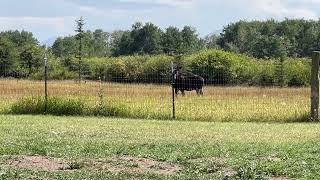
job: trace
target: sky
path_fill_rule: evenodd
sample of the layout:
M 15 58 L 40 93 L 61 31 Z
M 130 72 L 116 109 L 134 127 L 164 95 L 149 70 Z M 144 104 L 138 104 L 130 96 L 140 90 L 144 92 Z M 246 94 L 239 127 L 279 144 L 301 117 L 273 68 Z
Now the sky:
M 281 20 L 285 18 L 298 18 L 318 20 L 320 15 L 320 0 L 89 0 L 0 0 L 0 31 L 17 29 L 31 31 L 42 42 L 52 38 L 74 34 L 75 24 L 75 20 L 83 16 L 86 22 L 85 29 L 93 30 L 100 28 L 106 31 L 109 31 L 130 29 L 132 24 L 136 22 L 151 22 L 163 28 L 170 26 L 175 26 L 181 28 L 186 25 L 194 26 L 201 37 L 213 33 L 221 31 L 227 24 L 240 20 L 264 20 L 272 18 L 277 20 Z

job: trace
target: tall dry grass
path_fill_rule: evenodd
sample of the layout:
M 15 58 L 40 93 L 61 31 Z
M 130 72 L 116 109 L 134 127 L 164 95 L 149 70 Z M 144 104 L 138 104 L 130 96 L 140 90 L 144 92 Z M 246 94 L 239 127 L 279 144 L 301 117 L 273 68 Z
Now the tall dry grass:
M 185 97 L 178 96 L 176 101 L 177 115 L 178 119 L 205 121 L 275 121 L 279 122 L 298 121 L 306 120 L 309 109 L 310 99 L 310 92 L 309 88 L 289 88 L 267 87 L 223 87 L 207 86 L 204 89 L 205 96 L 201 97 L 196 96 L 194 92 L 188 92 Z M 171 108 L 172 104 L 171 97 L 171 87 L 168 85 L 124 84 L 104 82 L 86 81 L 79 83 L 75 81 L 48 81 L 49 96 L 78 97 L 84 100 L 89 106 L 93 106 L 102 100 L 110 104 L 121 104 L 126 111 L 125 116 L 141 118 L 154 118 L 167 119 L 171 117 Z M 0 82 L 0 106 L 2 110 L 7 108 L 21 97 L 33 95 L 44 95 L 44 84 L 40 81 L 2 79 Z

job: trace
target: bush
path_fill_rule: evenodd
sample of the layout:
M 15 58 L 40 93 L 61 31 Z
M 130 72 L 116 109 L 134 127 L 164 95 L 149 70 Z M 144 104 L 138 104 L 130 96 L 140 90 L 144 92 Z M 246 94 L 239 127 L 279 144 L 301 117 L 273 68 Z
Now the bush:
M 77 77 L 77 73 L 73 71 L 71 71 L 66 67 L 63 65 L 60 59 L 56 59 L 52 58 L 53 59 L 50 59 L 48 67 L 48 79 L 58 80 L 73 79 Z M 30 75 L 31 80 L 32 79 L 39 80 L 44 80 L 45 75 L 44 68 L 44 67 L 38 71 Z
M 306 86 L 310 85 L 311 73 L 311 61 L 307 59 L 290 59 L 286 61 L 285 68 L 285 83 L 289 86 Z
M 310 84 L 310 72 L 311 70 L 310 59 L 295 59 L 289 58 L 284 60 L 283 66 L 279 67 L 279 60 L 272 60 L 258 59 L 242 54 L 238 54 L 217 49 L 208 49 L 189 55 L 183 56 L 179 58 L 175 58 L 171 56 L 163 55 L 158 55 L 152 56 L 148 55 L 95 58 L 85 59 L 82 65 L 83 77 L 92 80 L 103 80 L 124 83 L 171 83 L 171 61 L 175 61 L 182 67 L 182 71 L 190 72 L 205 77 L 206 84 L 235 85 L 278 85 L 280 79 L 284 86 L 306 86 Z M 74 59 L 63 62 L 58 59 L 50 62 L 49 79 L 68 79 L 77 77 L 77 65 Z M 32 79 L 43 79 L 43 71 L 33 74 Z M 281 74 L 278 70 L 281 69 Z
M 83 115 L 85 107 L 85 103 L 82 101 L 76 98 L 51 97 L 48 98 L 47 111 L 46 113 L 45 110 L 45 101 L 44 97 L 38 96 L 29 96 L 31 97 L 26 97 L 22 98 L 13 104 L 10 108 L 10 112 L 13 114 L 45 114 L 43 113 L 54 115 Z
M 266 60 L 268 61 L 263 61 L 259 63 L 256 64 L 256 67 L 254 75 L 252 80 L 252 84 L 250 85 L 268 86 L 276 85 L 275 84 L 277 81 L 276 73 L 275 65 L 274 61 L 270 60 Z
M 146 62 L 143 66 L 142 69 L 142 73 L 141 78 L 142 76 L 142 82 L 144 82 L 149 83 L 147 82 L 156 83 L 169 83 L 171 80 L 171 62 L 174 60 L 173 57 L 171 57 L 163 55 L 160 55 L 156 56 L 148 57 L 147 61 Z
M 233 74 L 231 68 L 234 64 L 235 59 L 233 59 L 230 55 L 232 54 L 223 51 L 213 50 L 208 50 L 204 51 L 199 52 L 201 53 L 194 54 L 186 58 L 187 64 L 190 70 L 194 73 L 203 76 L 206 80 L 208 84 L 227 84 L 231 82 L 233 78 L 234 80 Z

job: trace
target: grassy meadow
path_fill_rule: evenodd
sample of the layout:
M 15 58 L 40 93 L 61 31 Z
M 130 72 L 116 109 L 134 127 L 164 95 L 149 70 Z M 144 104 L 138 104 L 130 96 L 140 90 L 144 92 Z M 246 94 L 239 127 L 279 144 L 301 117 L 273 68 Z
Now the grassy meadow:
M 204 89 L 204 97 L 198 97 L 195 92 L 188 92 L 184 98 L 180 94 L 176 99 L 176 109 L 177 119 L 182 120 L 209 121 L 216 121 L 225 122 L 229 121 L 266 122 L 286 122 L 307 121 L 310 104 L 310 88 L 290 88 L 268 87 L 236 87 L 206 86 Z M 78 98 L 84 101 L 89 107 L 93 106 L 101 101 L 111 105 L 119 105 L 123 110 L 119 116 L 133 118 L 164 119 L 170 119 L 172 111 L 171 88 L 169 85 L 126 84 L 90 81 L 82 81 L 80 84 L 75 81 L 48 81 L 49 96 L 57 96 L 65 98 Z M 7 110 L 11 104 L 23 97 L 28 96 L 42 96 L 44 93 L 44 84 L 40 81 L 18 80 L 4 79 L 0 81 L 0 106 L 2 111 Z
M 319 146 L 320 128 L 319 124 L 295 123 L 249 123 L 231 122 L 223 123 L 219 122 L 169 121 L 141 120 L 110 118 L 86 117 L 29 116 L 0 115 L 0 179 L 284 179 L 320 179 L 320 151 Z M 58 161 L 60 165 L 66 165 L 65 169 L 59 169 L 55 166 L 49 166 L 45 163 L 53 164 Z M 38 160 L 36 162 L 29 160 L 33 158 Z

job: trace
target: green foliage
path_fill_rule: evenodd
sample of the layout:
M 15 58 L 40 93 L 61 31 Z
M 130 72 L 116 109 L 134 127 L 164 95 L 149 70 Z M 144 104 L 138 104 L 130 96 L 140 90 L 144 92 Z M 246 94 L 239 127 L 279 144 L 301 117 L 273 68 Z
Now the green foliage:
M 40 46 L 37 40 L 34 38 L 32 33 L 24 31 L 6 31 L 4 32 L 0 32 L 0 76 L 7 77 L 28 77 L 39 70 L 43 60 L 44 47 Z
M 286 19 L 286 20 L 280 22 L 275 20 L 261 21 L 241 21 L 234 23 L 232 23 L 225 27 L 219 41 L 220 46 L 226 50 L 248 54 L 258 58 L 283 58 L 288 56 L 291 57 L 311 57 L 311 53 L 315 50 L 319 49 L 320 47 L 318 42 L 320 37 L 320 21 L 306 20 L 301 19 L 293 20 Z
M 117 82 L 134 82 L 157 83 L 164 83 L 170 81 L 171 72 L 170 68 L 173 57 L 168 56 L 164 55 L 160 55 L 152 56 L 146 55 L 144 56 L 123 56 L 116 58 L 95 58 L 89 59 L 85 62 L 89 69 L 91 75 L 90 79 L 94 79 L 98 80 L 100 76 L 102 80 Z
M 151 23 L 146 23 L 144 26 L 143 24 L 138 22 L 133 25 L 131 31 L 127 31 L 122 37 L 121 40 L 118 45 L 117 52 L 114 52 L 114 55 L 123 55 L 144 54 L 158 54 L 162 52 L 161 41 L 162 32 L 159 27 L 158 27 Z
M 77 77 L 77 75 L 75 71 L 71 68 L 76 68 L 73 66 L 75 66 L 73 62 L 72 65 L 66 66 L 63 61 L 59 58 L 55 58 L 52 54 L 49 54 L 48 61 L 48 79 L 51 80 L 60 80 L 73 79 Z M 44 68 L 40 68 L 40 69 L 30 75 L 30 79 L 39 80 L 44 80 Z M 44 67 L 44 63 L 40 66 Z
M 287 84 L 289 86 L 306 86 L 310 85 L 311 73 L 311 61 L 307 59 L 292 59 L 285 62 L 285 84 Z
M 168 27 L 165 32 L 155 25 L 151 23 L 142 24 L 138 22 L 133 25 L 131 30 L 125 32 L 122 36 L 120 40 L 114 44 L 115 49 L 114 50 L 113 55 L 117 56 L 126 55 L 133 55 L 137 54 L 144 55 L 146 54 L 153 55 L 164 53 L 169 54 L 188 54 L 196 51 L 202 48 L 203 46 L 202 42 L 198 36 L 195 29 L 189 26 L 186 26 L 181 30 L 175 27 Z
M 73 37 L 66 37 L 62 38 L 60 37 L 58 38 L 57 38 L 52 47 L 53 54 L 56 56 L 61 58 L 74 57 L 77 51 L 77 42 L 75 38 Z
M 235 78 L 237 75 L 232 72 L 232 68 L 238 64 L 240 59 L 236 56 L 233 54 L 218 50 L 205 50 L 187 57 L 186 59 L 187 63 L 187 65 L 193 73 L 200 75 L 206 78 L 207 79 L 207 83 L 222 84 L 227 84 L 232 82 Z
M 16 59 L 16 53 L 17 53 L 13 43 L 11 42 L 6 38 L 0 36 L 0 76 L 4 77 L 9 76 L 9 75 L 14 73 L 15 70 L 18 62 L 13 60 Z
M 219 50 L 213 49 L 211 50 L 205 50 L 195 54 L 186 57 L 186 63 L 189 68 L 193 73 L 198 74 L 202 76 L 206 79 L 206 84 L 236 84 L 259 85 L 270 85 L 274 84 L 274 61 L 263 61 L 259 60 L 243 55 L 236 54 Z
M 207 84 L 254 85 L 309 86 L 310 68 L 310 59 L 301 59 L 287 58 L 287 56 L 309 56 L 307 52 L 319 48 L 316 42 L 319 24 L 317 21 L 287 20 L 280 22 L 271 20 L 264 22 L 255 21 L 249 22 L 241 21 L 227 26 L 221 36 L 209 36 L 204 40 L 199 39 L 195 29 L 187 26 L 181 29 L 170 27 L 164 32 L 158 27 L 151 23 L 144 24 L 140 23 L 134 24 L 131 30 L 108 33 L 98 29 L 93 32 L 89 31 L 82 32 L 83 50 L 84 58 L 80 64 L 76 58 L 77 50 L 77 43 L 76 36 L 70 36 L 62 38 L 58 38 L 48 53 L 49 57 L 49 79 L 71 79 L 76 78 L 79 68 L 84 79 L 97 80 L 101 79 L 106 81 L 121 82 L 154 83 L 169 83 L 171 79 L 170 71 L 171 61 L 178 61 L 185 71 L 189 71 L 204 77 Z M 40 46 L 31 33 L 23 31 L 8 31 L 0 33 L 0 76 L 27 77 L 33 79 L 43 79 L 44 75 L 43 61 L 44 47 Z M 227 50 L 240 52 L 237 54 L 215 49 L 200 50 L 205 43 L 207 47 L 221 47 Z M 161 53 L 164 53 L 175 56 L 161 55 Z M 108 57 L 112 54 L 119 57 Z M 249 55 L 243 55 L 239 53 L 245 53 Z M 120 55 L 132 55 L 130 56 L 118 56 Z M 298 31 L 299 27 L 304 30 Z M 257 59 L 252 57 L 262 58 Z
M 270 60 L 257 65 L 256 71 L 251 82 L 251 85 L 256 85 L 267 86 L 276 85 L 278 77 L 276 77 L 275 72 L 276 72 L 275 67 L 275 62 Z
M 83 115 L 85 106 L 84 102 L 77 98 L 73 98 L 69 97 L 67 98 L 51 96 L 48 99 L 47 112 L 45 112 L 45 101 L 44 97 L 38 96 L 32 97 L 34 96 L 29 96 L 31 97 L 25 97 L 12 104 L 10 108 L 10 112 L 13 114 L 45 114 L 43 113 L 54 115 Z
M 191 72 L 204 77 L 207 84 L 251 85 L 259 85 L 264 86 L 279 85 L 279 78 L 284 86 L 306 86 L 310 84 L 310 72 L 311 68 L 309 59 L 294 59 L 286 58 L 280 65 L 279 60 L 272 59 L 268 60 L 256 59 L 245 55 L 237 54 L 216 49 L 208 49 L 190 55 L 184 56 L 180 58 L 176 57 L 163 55 L 151 56 L 124 56 L 116 58 L 96 58 L 88 59 L 85 63 L 88 68 L 89 74 L 89 79 L 94 79 L 99 80 L 100 78 L 107 81 L 119 82 L 154 83 L 167 83 L 171 82 L 171 61 L 175 61 L 182 66 L 184 72 Z

